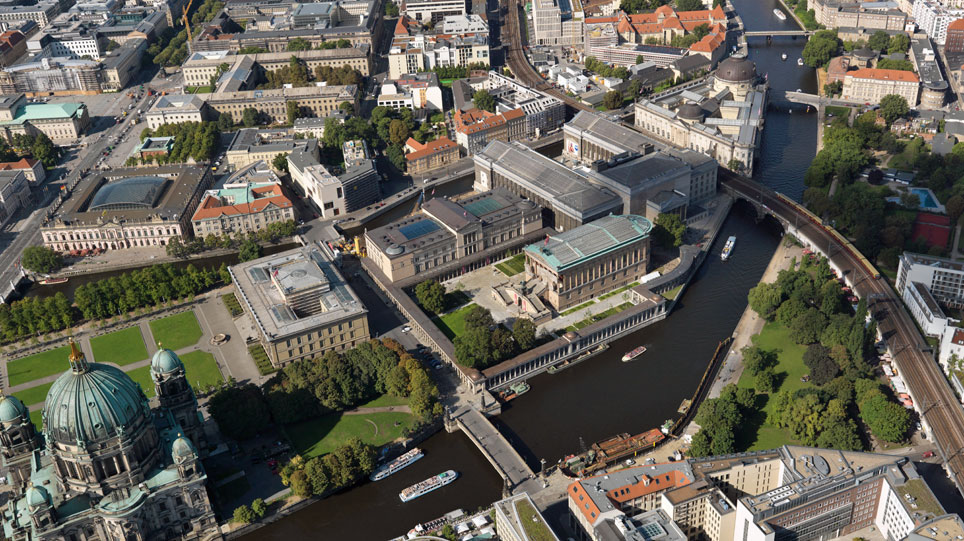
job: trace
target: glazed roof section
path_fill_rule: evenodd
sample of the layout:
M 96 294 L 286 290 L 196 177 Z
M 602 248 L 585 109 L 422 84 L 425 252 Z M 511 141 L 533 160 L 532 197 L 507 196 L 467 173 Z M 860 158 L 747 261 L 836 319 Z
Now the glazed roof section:
M 555 161 L 529 148 L 496 140 L 491 142 L 480 152 L 475 155 L 476 162 L 488 162 L 501 174 L 551 202 L 557 210 L 563 210 L 575 215 L 582 216 L 598 211 L 620 209 L 623 201 L 608 188 L 593 185 L 584 174 L 574 171 Z
M 525 248 L 527 255 L 541 261 L 556 272 L 581 264 L 611 251 L 647 238 L 653 226 L 651 222 L 642 216 L 632 215 L 610 215 L 568 231 L 548 238 L 548 242 L 533 243 Z
M 597 114 L 586 111 L 580 111 L 572 120 L 564 125 L 564 133 L 569 134 L 579 134 L 604 144 L 611 152 L 618 153 L 629 150 L 645 154 L 649 153 L 655 148 L 662 148 L 662 145 L 635 130 L 618 123 L 609 120 Z

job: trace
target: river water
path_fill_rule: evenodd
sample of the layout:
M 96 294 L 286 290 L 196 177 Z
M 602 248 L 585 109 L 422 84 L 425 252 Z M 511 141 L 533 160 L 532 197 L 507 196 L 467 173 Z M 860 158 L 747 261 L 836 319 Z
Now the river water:
M 746 292 L 758 282 L 779 241 L 779 229 L 770 221 L 757 222 L 746 206 L 736 204 L 710 252 L 716 255 L 729 235 L 739 237 L 734 255 L 726 264 L 712 256 L 707 259 L 669 319 L 614 342 L 608 352 L 554 375 L 543 374 L 530 380 L 532 390 L 512 403 L 495 422 L 537 472 L 540 458 L 550 464 L 590 443 L 624 432 L 636 433 L 660 426 L 665 419 L 674 418 L 682 400 L 691 397 L 719 341 L 732 333 L 747 303 Z M 427 455 L 416 464 L 379 483 L 367 483 L 320 502 L 244 537 L 253 541 L 307 538 L 384 540 L 402 534 L 417 523 L 434 519 L 458 507 L 470 511 L 500 498 L 501 481 L 491 466 L 462 434 L 439 434 L 421 444 Z M 768 110 L 756 179 L 797 199 L 803 193 L 802 176 L 815 152 L 815 115 L 777 105 Z M 761 74 L 767 73 L 772 91 L 817 89 L 813 70 L 795 65 L 804 44 L 804 39 L 776 38 L 769 46 L 764 38 L 750 38 L 749 54 Z M 771 14 L 776 0 L 732 0 L 748 30 L 793 29 L 790 22 L 782 23 Z M 447 469 L 459 470 L 461 478 L 451 485 L 404 505 L 396 495 L 405 486 Z M 631 363 L 619 362 L 623 352 L 642 344 L 650 348 L 645 355 Z M 554 509 L 548 513 L 551 523 L 563 520 L 564 509 Z M 388 222 L 388 215 L 369 224 L 369 228 Z M 788 54 L 787 62 L 780 60 L 782 51 Z M 408 210 L 391 212 L 392 218 Z

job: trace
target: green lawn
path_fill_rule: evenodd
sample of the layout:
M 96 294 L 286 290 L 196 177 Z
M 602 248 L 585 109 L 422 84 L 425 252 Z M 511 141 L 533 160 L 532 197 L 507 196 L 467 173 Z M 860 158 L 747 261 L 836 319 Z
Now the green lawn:
M 151 398 L 155 396 L 154 384 L 150 374 L 150 366 L 144 366 L 127 372 L 126 373 L 135 383 L 139 384 L 141 388 L 147 397 Z
M 567 327 L 567 331 L 573 331 L 581 329 L 595 322 L 600 321 L 610 316 L 618 313 L 634 305 L 628 301 L 617 306 L 611 308 L 603 312 L 596 314 Z
M 268 375 L 277 372 L 279 369 L 273 366 L 264 348 L 259 342 L 253 345 L 248 347 L 248 351 L 261 375 Z
M 151 321 L 149 325 L 155 342 L 160 342 L 164 348 L 176 350 L 196 344 L 201 337 L 202 332 L 193 310 Z
M 213 92 L 213 87 L 210 85 L 206 85 L 202 86 L 186 86 L 185 89 L 186 93 L 192 94 L 199 93 L 209 93 Z
M 682 284 L 675 287 L 663 293 L 662 296 L 668 300 L 674 300 L 678 296 L 683 286 Z
M 20 385 L 37 379 L 61 373 L 69 368 L 69 346 L 63 346 L 52 350 L 8 362 L 7 369 L 10 387 Z
M 596 300 L 591 300 L 591 301 L 584 303 L 572 308 L 563 311 L 560 315 L 564 316 L 572 314 L 584 309 L 588 308 L 595 304 Z
M 436 325 L 450 340 L 455 338 L 458 335 L 464 332 L 465 326 L 464 315 L 471 309 L 477 305 L 473 303 L 457 310 L 444 315 L 440 317 L 435 317 L 431 319 Z
M 121 366 L 148 359 L 148 354 L 139 326 L 135 326 L 94 338 L 90 342 L 95 362 L 112 363 Z
M 552 541 L 556 538 L 548 526 L 528 501 L 524 500 L 519 500 L 515 505 L 519 520 L 518 522 L 521 523 L 527 537 L 533 541 Z
M 525 255 L 520 253 L 507 260 L 495 265 L 497 269 L 507 276 L 510 277 L 520 273 L 524 271 Z
M 187 379 L 189 384 L 196 388 L 199 386 L 217 385 L 224 381 L 213 354 L 203 351 L 193 351 L 179 356 L 185 366 Z
M 605 294 L 598 297 L 598 300 L 604 300 L 611 297 L 624 292 L 635 287 L 639 285 L 639 282 L 634 282 L 632 283 Z
M 835 117 L 842 117 L 846 118 L 849 117 L 850 108 L 846 107 L 836 106 L 826 106 L 825 109 L 826 114 L 830 115 L 831 114 Z
M 31 421 L 35 426 L 38 431 L 42 431 L 42 409 L 38 409 L 30 412 L 30 417 Z
M 406 413 L 387 412 L 361 415 L 330 414 L 306 421 L 286 426 L 285 428 L 294 448 L 301 456 L 308 458 L 323 455 L 344 444 L 351 437 L 357 437 L 369 444 L 380 446 L 395 440 L 401 436 L 403 430 L 414 423 L 414 416 Z M 375 428 L 369 420 L 375 423 L 378 429 L 376 436 Z
M 408 399 L 396 397 L 388 394 L 385 394 L 366 403 L 358 406 L 362 408 L 369 407 L 382 407 L 393 406 L 408 405 Z
M 28 406 L 41 403 L 45 401 L 47 393 L 54 382 L 49 383 L 43 384 L 18 391 L 15 395 L 23 403 Z
M 753 337 L 753 344 L 766 351 L 776 351 L 778 362 L 773 371 L 781 378 L 780 385 L 773 394 L 786 390 L 793 391 L 807 387 L 813 387 L 811 383 L 801 381 L 801 377 L 810 373 L 802 358 L 807 348 L 794 343 L 790 338 L 788 329 L 776 322 L 770 322 L 765 324 L 759 335 Z M 786 444 L 798 443 L 783 429 L 768 424 L 765 419 L 771 410 L 768 395 L 759 395 L 757 404 L 762 409 L 745 424 L 747 441 L 737 447 L 749 450 L 771 449 Z M 742 388 L 754 388 L 754 378 L 744 371 L 737 385 Z M 757 427 L 755 435 L 750 427 Z
M 924 482 L 920 479 L 908 480 L 904 485 L 896 487 L 897 492 L 903 495 L 909 495 L 913 500 L 919 511 L 937 516 L 944 514 L 942 508 Z M 906 502 L 906 496 L 904 498 Z

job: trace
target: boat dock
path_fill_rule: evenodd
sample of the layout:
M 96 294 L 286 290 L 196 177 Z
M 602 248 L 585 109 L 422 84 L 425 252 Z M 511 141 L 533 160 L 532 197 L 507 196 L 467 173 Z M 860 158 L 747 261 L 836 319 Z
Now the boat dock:
M 504 493 L 512 494 L 524 491 L 534 493 L 541 488 L 541 484 L 536 475 L 519 454 L 502 434 L 498 431 L 491 421 L 475 408 L 463 406 L 452 415 L 449 425 L 460 429 L 476 446 L 493 466 L 502 478 L 504 483 Z

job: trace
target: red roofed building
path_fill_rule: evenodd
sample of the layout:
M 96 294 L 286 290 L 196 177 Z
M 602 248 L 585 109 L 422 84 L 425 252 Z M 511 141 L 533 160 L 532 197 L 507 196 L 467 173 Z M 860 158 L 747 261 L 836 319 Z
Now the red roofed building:
M 418 174 L 442 167 L 458 161 L 460 154 L 458 145 L 447 137 L 441 137 L 433 141 L 422 144 L 412 138 L 407 139 L 405 146 L 407 165 L 407 173 L 412 174 Z
M 944 47 L 945 49 L 945 53 L 955 53 L 964 52 L 964 19 L 958 19 L 948 24 Z
M 465 111 L 456 110 L 454 117 L 456 140 L 458 144 L 467 149 L 469 155 L 479 152 L 491 141 L 496 140 L 510 142 L 524 138 L 526 129 L 525 122 L 525 116 L 521 109 L 516 109 L 498 114 L 492 113 L 476 108 Z
M 210 234 L 221 235 L 240 232 L 244 233 L 265 229 L 269 224 L 288 221 L 295 219 L 294 207 L 290 199 L 284 194 L 279 184 L 249 184 L 243 187 L 206 191 L 192 218 L 194 236 L 202 238 Z
M 895 94 L 904 97 L 911 108 L 917 104 L 920 88 L 920 80 L 916 73 L 908 71 L 888 69 L 866 68 L 847 72 L 844 78 L 842 98 L 874 104 L 878 104 L 883 97 L 890 94 Z
M 19 31 L 11 30 L 0 33 L 0 60 L 5 65 L 11 64 L 26 52 L 27 42 L 27 38 Z
M 4 162 L 0 163 L 0 171 L 22 171 L 30 184 L 40 184 L 46 179 L 45 171 L 39 160 L 28 158 L 23 158 L 15 162 Z

